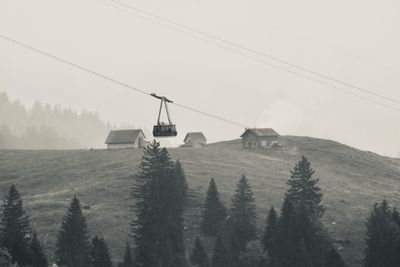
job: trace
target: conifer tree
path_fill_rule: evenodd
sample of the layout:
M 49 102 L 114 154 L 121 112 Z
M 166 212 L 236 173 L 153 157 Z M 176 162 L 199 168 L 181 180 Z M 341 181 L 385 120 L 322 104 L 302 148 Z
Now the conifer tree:
M 168 214 L 169 214 L 168 223 L 169 230 L 167 231 L 172 248 L 173 258 L 173 267 L 187 266 L 186 260 L 184 240 L 184 220 L 183 216 L 187 195 L 188 187 L 185 174 L 182 165 L 178 159 L 174 165 L 174 169 L 171 177 L 164 190 L 167 190 L 166 201 L 167 206 L 165 208 Z M 166 154 L 166 158 L 169 158 L 169 154 L 164 147 L 161 152 Z
M 86 220 L 82 213 L 81 207 L 79 199 L 75 196 L 72 200 L 66 214 L 63 219 L 56 244 L 56 261 L 59 266 L 64 266 L 85 267 L 90 266 L 90 237 L 88 232 Z
M 341 256 L 333 246 L 329 251 L 327 255 L 326 262 L 326 267 L 347 267 L 347 264 L 346 264 Z
M 265 250 L 270 251 L 273 246 L 273 240 L 276 236 L 278 228 L 278 217 L 274 207 L 271 207 L 268 214 L 262 242 L 264 248 L 264 252 Z
M 267 257 L 265 252 L 263 246 L 259 240 L 254 240 L 247 243 L 245 251 L 240 253 L 240 257 L 241 267 L 266 267 L 267 261 Z
M 98 267 L 112 267 L 112 263 L 110 253 L 106 243 L 104 239 L 97 236 L 95 236 L 92 240 L 92 244 L 90 252 L 91 262 L 93 267 L 95 266 Z
M 328 252 L 332 246 L 322 226 L 321 219 L 325 211 L 322 203 L 322 195 L 321 190 L 317 185 L 319 180 L 312 177 L 315 172 L 311 167 L 310 162 L 303 156 L 291 172 L 291 176 L 287 183 L 290 187 L 285 195 L 284 207 L 289 202 L 293 209 L 290 216 L 281 215 L 281 220 L 290 220 L 292 225 L 286 230 L 279 229 L 280 232 L 289 231 L 289 236 L 284 237 L 280 236 L 278 242 L 286 243 L 287 238 L 292 239 L 292 244 L 287 244 L 292 252 L 280 258 L 284 261 L 292 261 L 287 264 L 293 264 L 296 260 L 298 266 L 320 266 L 324 264 Z
M 222 225 L 226 217 L 226 210 L 220 200 L 218 190 L 215 182 L 212 177 L 209 184 L 205 201 L 204 205 L 204 209 L 202 219 L 201 228 L 204 234 L 212 236 L 215 236 Z
M 190 260 L 193 265 L 199 267 L 209 267 L 210 265 L 208 257 L 201 240 L 198 236 L 195 240 L 195 241 L 191 256 L 190 255 Z
M 323 194 L 322 195 L 321 190 L 317 185 L 319 180 L 312 177 L 315 172 L 311 167 L 310 162 L 302 155 L 302 159 L 296 164 L 294 168 L 291 172 L 291 176 L 287 183 L 290 187 L 286 194 L 286 198 L 288 198 L 296 209 L 307 209 L 309 214 L 317 219 L 321 217 L 324 213 L 324 208 L 321 202 Z
M 239 181 L 231 202 L 231 217 L 233 225 L 233 230 L 237 238 L 240 248 L 240 250 L 244 250 L 247 243 L 252 240 L 256 239 L 256 211 L 253 194 L 248 179 L 243 174 Z
M 366 223 L 367 229 L 367 235 L 366 242 L 367 246 L 365 256 L 365 267 L 371 267 L 385 266 L 389 267 L 400 266 L 399 256 L 399 250 L 400 230 L 398 225 L 393 219 L 393 215 L 387 202 L 384 199 L 381 204 L 375 203 Z
M 330 243 L 318 220 L 314 220 L 314 217 L 307 213 L 307 209 L 296 210 L 289 199 L 285 198 L 280 217 L 278 221 L 278 229 L 273 248 L 270 253 L 271 261 L 279 266 L 322 266 L 324 263 L 328 252 L 331 247 Z
M 22 267 L 31 263 L 31 252 L 29 246 L 29 237 L 31 233 L 31 230 L 28 217 L 24 212 L 22 199 L 15 185 L 11 185 L 8 190 L 8 193 L 4 201 L 0 227 L 1 231 L 0 233 L 1 243 L 11 256 L 12 262 L 17 263 Z
M 392 213 L 392 219 L 395 223 L 399 229 L 400 232 L 400 215 L 399 211 L 395 208 L 393 208 Z M 396 248 L 397 246 L 397 255 L 395 260 L 400 266 L 400 237 L 399 237 L 396 243 L 397 243 Z
M 225 242 L 224 238 L 222 235 L 218 234 L 214 244 L 214 249 L 211 266 L 214 267 L 231 267 L 233 266 L 233 262 L 231 256 L 231 254 L 227 245 Z
M 298 224 L 297 228 L 300 233 L 301 237 L 304 241 L 305 246 L 305 250 L 313 265 L 316 266 L 320 266 L 324 263 L 328 253 L 332 246 L 332 244 L 329 238 L 320 221 L 314 219 L 311 215 L 307 213 L 307 210 L 300 210 L 298 213 Z
M 126 244 L 126 246 L 123 261 L 120 266 L 121 267 L 134 267 L 134 261 L 132 256 L 131 249 L 129 243 Z
M 400 215 L 399 211 L 395 208 L 393 208 L 392 213 L 392 218 L 393 220 L 398 226 L 400 229 Z
M 135 261 L 138 266 L 171 266 L 178 267 L 186 265 L 183 238 L 183 218 L 184 204 L 181 198 L 182 179 L 178 179 L 174 171 L 174 164 L 171 160 L 168 151 L 164 148 L 159 150 L 159 144 L 155 141 L 145 148 L 139 170 L 135 176 L 135 183 L 133 187 L 133 194 L 136 200 L 134 206 L 134 210 L 136 214 L 136 218 L 132 223 L 132 231 L 134 235 L 136 246 L 136 256 Z
M 266 251 L 270 257 L 270 263 L 271 267 L 276 266 L 276 262 L 273 261 L 277 258 L 274 255 L 274 254 L 276 250 L 275 246 L 275 242 L 277 237 L 278 229 L 278 217 L 277 213 L 273 207 L 270 208 L 267 218 L 266 225 L 263 235 L 262 244 L 265 252 Z
M 296 212 L 290 200 L 286 198 L 283 204 L 280 217 L 278 221 L 278 226 L 277 237 L 274 244 L 275 248 L 273 251 L 274 253 L 270 254 L 271 261 L 277 263 L 277 266 L 296 267 L 298 262 L 298 258 L 300 246 L 300 238 L 296 228 L 297 226 L 297 217 Z
M 48 262 L 46 256 L 43 251 L 42 245 L 41 245 L 36 233 L 35 231 L 33 234 L 33 237 L 30 245 L 32 253 L 32 267 L 46 267 L 48 266 Z
M 182 165 L 179 160 L 176 160 L 174 168 L 174 174 L 176 181 L 177 185 L 177 189 L 179 193 L 180 196 L 182 196 L 182 200 L 184 200 L 187 194 L 188 188 L 188 186 L 186 178 Z
M 226 248 L 227 251 L 226 254 L 222 254 L 230 265 L 230 267 L 241 267 L 240 256 L 241 251 L 245 251 L 242 247 L 242 243 L 238 237 L 234 227 L 235 227 L 234 222 L 232 216 L 228 216 L 217 234 L 217 238 L 220 238 L 223 246 L 219 246 L 214 243 L 214 248 L 219 247 L 223 249 Z
M 16 265 L 12 264 L 11 256 L 10 255 L 6 249 L 0 247 L 0 266 L 3 267 L 12 267 Z
M 318 266 L 322 266 L 322 263 L 316 264 L 313 261 L 313 259 L 310 253 L 309 252 L 306 242 L 302 236 L 300 239 L 299 245 L 297 258 L 297 262 L 296 267 L 303 267 Z

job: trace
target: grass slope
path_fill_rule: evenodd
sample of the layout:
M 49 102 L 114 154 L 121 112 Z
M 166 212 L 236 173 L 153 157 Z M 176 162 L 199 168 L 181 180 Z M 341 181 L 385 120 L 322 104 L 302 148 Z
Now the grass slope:
M 201 207 L 210 177 L 214 177 L 224 202 L 228 205 L 236 184 L 242 173 L 248 176 L 255 194 L 260 232 L 264 225 L 267 210 L 273 205 L 279 209 L 287 187 L 285 182 L 289 176 L 289 172 L 301 155 L 305 155 L 312 163 L 324 194 L 323 200 L 326 210 L 324 221 L 328 231 L 339 248 L 342 254 L 351 266 L 360 266 L 364 248 L 365 219 L 372 204 L 386 198 L 390 203 L 400 207 L 400 160 L 380 156 L 370 152 L 361 151 L 332 141 L 303 137 L 286 136 L 281 138 L 282 148 L 264 151 L 260 150 L 250 151 L 242 149 L 240 140 L 235 140 L 213 144 L 200 149 L 182 148 L 169 149 L 173 159 L 180 159 L 186 173 L 190 190 L 190 197 L 186 214 L 186 232 L 187 254 L 199 229 Z M 121 259 L 130 228 L 129 224 L 133 215 L 130 207 L 133 201 L 129 190 L 134 181 L 131 176 L 135 173 L 142 156 L 142 150 L 120 150 L 114 151 L 100 150 L 86 151 L 77 151 L 0 151 L 0 189 L 3 196 L 11 183 L 15 183 L 24 197 L 25 208 L 31 217 L 32 224 L 37 231 L 49 255 L 53 255 L 55 242 L 60 224 L 72 196 L 77 195 L 85 206 L 84 213 L 87 218 L 91 233 L 103 235 L 109 246 L 115 260 Z

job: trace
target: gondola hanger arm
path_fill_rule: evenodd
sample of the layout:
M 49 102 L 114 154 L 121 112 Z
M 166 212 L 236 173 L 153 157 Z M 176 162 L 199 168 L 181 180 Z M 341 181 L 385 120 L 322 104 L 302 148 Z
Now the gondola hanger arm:
M 154 93 L 151 93 L 150 95 L 156 98 L 169 103 L 173 103 L 173 101 L 164 96 L 159 96 Z

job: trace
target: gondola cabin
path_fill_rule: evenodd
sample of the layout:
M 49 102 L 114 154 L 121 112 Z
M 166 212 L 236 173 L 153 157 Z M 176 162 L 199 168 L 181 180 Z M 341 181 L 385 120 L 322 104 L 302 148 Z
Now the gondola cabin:
M 160 105 L 158 116 L 157 123 L 153 128 L 153 136 L 156 137 L 173 137 L 177 136 L 177 134 L 176 125 L 172 123 L 169 112 L 167 103 L 173 103 L 173 101 L 172 101 L 167 98 L 163 96 L 157 96 L 154 92 L 150 95 L 161 100 Z M 163 122 L 162 123 L 160 119 L 163 106 L 165 107 L 166 114 L 168 119 L 168 123 Z
M 163 125 L 162 124 L 158 125 L 155 125 L 153 128 L 153 136 L 156 137 L 173 137 L 177 135 L 176 126 L 177 125 L 171 124 L 167 124 Z

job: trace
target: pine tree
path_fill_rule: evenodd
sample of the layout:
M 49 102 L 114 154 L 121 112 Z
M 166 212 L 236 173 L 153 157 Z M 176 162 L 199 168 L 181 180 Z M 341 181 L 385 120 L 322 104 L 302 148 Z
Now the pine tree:
M 277 213 L 274 208 L 275 207 L 271 207 L 268 214 L 262 242 L 264 249 L 268 251 L 271 250 L 273 244 L 272 244 L 277 232 L 278 228 L 278 218 Z
M 214 249 L 211 266 L 214 267 L 232 267 L 233 263 L 231 258 L 231 254 L 228 247 L 225 242 L 223 236 L 219 234 L 216 239 L 215 243 L 214 244 Z
M 93 267 L 112 267 L 112 263 L 110 253 L 106 243 L 104 239 L 102 238 L 98 238 L 96 235 L 92 240 L 92 246 L 90 252 L 91 262 Z
M 226 210 L 219 198 L 218 190 L 215 182 L 212 177 L 209 184 L 205 201 L 204 208 L 201 225 L 201 228 L 204 234 L 212 236 L 215 236 L 222 225 L 226 217 Z
M 392 217 L 393 221 L 399 226 L 400 229 L 400 212 L 395 208 L 393 208 L 392 213 Z
M 11 257 L 7 250 L 0 247 L 0 266 L 3 267 L 13 267 L 14 265 L 12 262 Z
M 303 155 L 302 158 L 296 165 L 291 173 L 291 176 L 287 183 L 290 187 L 286 194 L 286 198 L 290 199 L 291 203 L 298 209 L 307 209 L 310 215 L 317 218 L 321 218 L 324 213 L 324 208 L 321 202 L 323 194 L 322 195 L 321 190 L 317 185 L 319 179 L 313 179 L 312 177 L 315 172 L 311 167 L 310 163 Z
M 265 252 L 266 250 L 267 252 L 270 257 L 270 264 L 271 266 L 275 266 L 277 264 L 273 260 L 277 257 L 274 256 L 275 250 L 275 243 L 274 245 L 277 236 L 278 230 L 278 217 L 277 213 L 273 207 L 270 208 L 267 218 L 266 225 L 263 236 L 262 243 Z
M 297 262 L 296 266 L 299 267 L 321 266 L 323 265 L 321 263 L 317 264 L 314 264 L 312 257 L 308 248 L 306 242 L 302 236 L 299 243 L 299 245 L 297 258 Z
M 400 215 L 399 211 L 395 208 L 393 208 L 392 213 L 392 219 L 395 224 L 396 224 L 400 232 Z M 398 263 L 400 266 L 400 237 L 399 237 L 396 243 L 395 248 L 396 246 L 397 255 L 394 261 Z
M 298 216 L 298 231 L 300 231 L 302 237 L 305 243 L 306 251 L 314 266 L 320 266 L 324 263 L 328 253 L 332 246 L 332 243 L 327 233 L 324 229 L 321 220 L 316 220 L 308 214 L 306 210 L 300 210 Z
M 128 242 L 126 245 L 125 253 L 124 256 L 123 261 L 120 266 L 121 267 L 134 267 L 134 263 L 131 252 L 131 249 Z
M 82 213 L 81 207 L 79 199 L 75 196 L 71 202 L 67 212 L 62 221 L 62 225 L 58 235 L 58 238 L 56 244 L 56 261 L 59 266 L 64 266 L 85 267 L 90 266 L 90 237 L 88 232 L 86 220 Z
M 281 255 L 281 260 L 290 262 L 287 264 L 293 264 L 297 261 L 297 266 L 321 266 L 325 262 L 327 253 L 332 246 L 327 235 L 323 229 L 322 224 L 320 220 L 324 213 L 324 208 L 322 204 L 322 195 L 321 190 L 317 185 L 319 180 L 312 177 L 315 172 L 311 167 L 310 162 L 303 156 L 301 160 L 296 164 L 287 183 L 290 187 L 285 195 L 284 207 L 289 201 L 293 210 L 291 216 L 280 216 L 286 220 L 291 221 L 291 229 L 279 230 L 281 232 L 289 231 L 291 236 L 281 237 L 279 241 L 285 243 L 287 238 L 292 239 L 291 244 L 287 244 L 292 252 L 282 257 Z
M 169 215 L 168 224 L 168 234 L 172 248 L 173 258 L 172 256 L 173 261 L 172 266 L 176 267 L 183 266 L 187 266 L 186 260 L 184 240 L 184 220 L 183 216 L 187 195 L 188 187 L 185 174 L 182 165 L 178 159 L 174 165 L 174 169 L 171 177 L 164 190 L 167 190 L 166 201 L 167 206 L 165 208 Z M 169 159 L 169 155 L 166 149 L 164 147 L 161 152 L 166 154 L 166 158 Z
M 220 229 L 217 235 L 217 239 L 221 239 L 222 246 L 218 246 L 215 242 L 214 248 L 218 247 L 227 250 L 225 254 L 221 254 L 224 259 L 228 262 L 230 267 L 241 267 L 240 256 L 241 251 L 245 251 L 244 250 L 235 230 L 234 226 L 234 222 L 232 216 L 228 216 L 223 224 Z
M 208 257 L 201 240 L 198 236 L 195 240 L 195 241 L 191 256 L 190 255 L 190 260 L 193 265 L 199 267 L 209 267 L 210 265 Z
M 278 266 L 306 266 L 322 266 L 325 261 L 327 253 L 332 246 L 323 229 L 319 220 L 314 220 L 313 216 L 307 213 L 310 211 L 305 209 L 296 210 L 289 199 L 285 198 L 280 217 L 278 221 L 278 228 L 273 247 L 270 254 L 271 262 Z
M 278 221 L 278 227 L 277 236 L 275 240 L 274 249 L 274 253 L 270 255 L 271 262 L 277 263 L 277 266 L 296 267 L 298 262 L 298 258 L 300 247 L 300 238 L 296 228 L 297 226 L 297 215 L 295 210 L 290 200 L 286 198 L 283 204 L 280 217 Z
M 177 189 L 179 193 L 179 196 L 183 196 L 182 197 L 183 202 L 187 194 L 188 188 L 188 186 L 186 178 L 182 165 L 178 159 L 175 163 L 174 170 L 174 174 L 177 184 Z
M 32 256 L 32 267 L 46 267 L 48 266 L 48 262 L 46 256 L 43 251 L 42 245 L 41 245 L 36 233 L 35 231 L 33 234 L 33 237 L 30 246 L 31 246 Z
M 132 223 L 132 231 L 135 239 L 136 247 L 136 255 L 135 262 L 140 266 L 172 266 L 176 267 L 185 266 L 186 264 L 183 240 L 183 221 L 184 201 L 182 201 L 182 181 L 175 172 L 174 164 L 171 160 L 168 151 L 164 148 L 159 150 L 159 143 L 154 141 L 145 149 L 139 169 L 135 176 L 135 184 L 133 187 L 133 194 L 136 200 L 134 207 L 136 218 Z
M 31 230 L 28 217 L 24 212 L 22 199 L 15 185 L 11 185 L 9 188 L 8 193 L 4 201 L 0 227 L 1 231 L 0 235 L 2 245 L 7 249 L 11 256 L 13 263 L 17 262 L 22 267 L 31 263 L 31 252 L 29 248 L 29 237 L 31 233 Z
M 255 207 L 253 193 L 250 187 L 247 177 L 243 175 L 239 181 L 231 202 L 231 216 L 233 224 L 233 229 L 238 240 L 241 251 L 242 249 L 243 251 L 247 243 L 252 240 L 256 239 L 256 209 Z
M 267 257 L 265 252 L 264 251 L 263 246 L 259 240 L 254 240 L 247 243 L 245 251 L 240 253 L 240 257 L 241 267 L 262 267 L 266 266 L 267 261 Z
M 398 254 L 399 250 L 400 230 L 398 225 L 393 219 L 393 215 L 387 202 L 384 199 L 381 204 L 375 203 L 366 223 L 367 229 L 367 233 L 366 242 L 367 246 L 365 256 L 365 267 L 372 267 L 385 266 L 389 267 L 400 266 L 399 258 Z
M 326 262 L 326 267 L 347 267 L 347 264 L 346 264 L 341 256 L 333 246 L 329 251 L 327 255 Z

